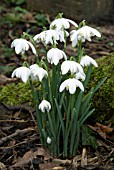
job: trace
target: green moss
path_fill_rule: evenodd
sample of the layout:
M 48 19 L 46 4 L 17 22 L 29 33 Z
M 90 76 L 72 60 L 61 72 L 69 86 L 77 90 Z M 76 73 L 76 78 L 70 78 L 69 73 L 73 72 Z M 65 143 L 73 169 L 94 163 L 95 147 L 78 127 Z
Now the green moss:
M 96 109 L 95 112 L 94 116 L 97 117 L 97 120 L 102 122 L 102 121 L 106 120 L 110 120 L 112 118 L 114 111 L 114 53 L 111 54 L 107 56 L 102 57 L 98 59 L 97 60 L 98 66 L 99 66 L 98 68 L 94 68 L 91 79 L 90 83 L 90 87 L 95 87 L 98 83 L 99 82 L 105 77 L 107 77 L 107 79 L 97 92 L 95 93 L 93 98 L 92 99 L 92 104 L 95 109 Z
M 8 85 L 7 85 L 1 88 L 0 93 L 1 94 L 0 97 L 0 101 L 4 103 L 4 104 L 13 105 L 18 105 L 26 103 L 26 104 L 33 105 L 33 100 L 30 87 L 29 83 L 19 83 L 17 84 L 13 83 Z

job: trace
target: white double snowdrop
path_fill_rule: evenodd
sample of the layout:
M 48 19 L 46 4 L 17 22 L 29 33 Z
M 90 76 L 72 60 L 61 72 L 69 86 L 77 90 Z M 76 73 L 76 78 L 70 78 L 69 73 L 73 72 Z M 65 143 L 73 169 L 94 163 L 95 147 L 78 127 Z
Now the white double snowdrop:
M 59 40 L 59 35 L 57 31 L 55 30 L 49 29 L 51 30 L 47 30 L 40 33 L 34 36 L 34 40 L 37 42 L 41 41 L 44 45 L 46 45 L 50 43 L 53 45 L 53 44 L 57 44 L 57 40 Z
M 64 29 L 68 29 L 70 26 L 70 24 L 75 25 L 73 26 L 78 27 L 78 25 L 73 21 L 69 19 L 63 18 L 59 18 L 57 19 L 56 19 L 53 21 L 52 22 L 50 25 L 50 29 L 54 29 L 53 28 L 59 31 L 60 30 Z
M 44 114 L 45 111 L 49 112 L 51 109 L 51 104 L 46 100 L 41 100 L 43 101 L 39 104 L 39 108 Z
M 29 48 L 30 46 L 31 48 L 33 53 L 36 54 L 36 50 L 32 43 L 24 39 L 20 38 L 19 39 L 15 39 L 11 44 L 11 48 L 15 47 L 15 50 L 16 54 L 20 54 L 18 53 L 24 54 L 26 50 L 27 51 Z
M 79 87 L 83 92 L 84 90 L 84 88 L 82 83 L 78 80 L 74 78 L 70 78 L 66 80 L 60 85 L 59 91 L 61 92 L 66 88 L 67 91 L 68 89 L 70 94 L 74 94 L 76 92 L 76 88 Z
M 101 37 L 100 31 L 99 33 L 96 29 L 95 29 L 91 27 L 87 26 L 84 26 L 79 29 L 77 30 L 72 30 L 70 34 L 70 38 L 72 42 L 72 46 L 75 47 L 77 44 L 80 39 L 82 42 L 85 42 L 85 40 L 91 41 L 91 37 L 94 36 Z
M 42 81 L 43 78 L 48 76 L 48 74 L 46 70 L 40 67 L 36 64 L 34 64 L 30 66 L 31 76 L 31 77 L 33 80 L 38 78 L 40 82 L 41 81 Z
M 61 66 L 62 75 L 66 74 L 66 72 L 67 74 L 69 70 L 71 73 L 72 74 L 80 72 L 82 75 L 85 75 L 82 67 L 80 64 L 74 61 L 66 60 L 68 61 L 64 61 Z
M 86 55 L 82 57 L 80 63 L 83 67 L 85 66 L 89 66 L 91 64 L 95 66 L 96 67 L 98 67 L 98 65 L 96 61 L 92 58 L 87 55 Z
M 85 80 L 86 76 L 85 74 L 81 74 L 79 71 L 77 74 L 76 72 L 75 78 L 78 79 L 82 80 L 83 82 Z
M 64 30 L 59 30 L 58 33 L 59 34 L 59 38 L 60 42 L 64 42 L 65 44 L 66 38 L 66 37 L 70 36 L 69 35 L 68 31 Z
M 21 66 L 23 67 L 20 67 L 14 70 L 11 76 L 13 78 L 15 75 L 18 79 L 19 77 L 25 84 L 27 82 L 31 74 L 31 72 L 29 68 L 25 67 Z
M 61 50 L 57 48 L 53 48 L 49 50 L 47 54 L 47 58 L 49 63 L 56 65 L 59 63 L 59 59 L 60 61 L 63 57 L 66 61 L 67 59 L 67 57 L 65 53 Z

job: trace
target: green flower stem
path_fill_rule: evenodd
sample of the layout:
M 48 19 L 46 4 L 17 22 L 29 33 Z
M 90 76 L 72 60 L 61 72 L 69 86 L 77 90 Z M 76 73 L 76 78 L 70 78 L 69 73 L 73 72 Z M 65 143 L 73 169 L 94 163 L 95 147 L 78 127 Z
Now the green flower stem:
M 34 46 L 36 50 L 36 63 L 40 62 L 39 61 L 38 54 L 35 41 L 34 40 L 32 36 L 24 32 L 23 31 L 23 35 L 28 37 L 30 39 Z
M 75 156 L 77 154 L 77 150 L 79 145 L 80 139 L 80 125 L 78 121 L 77 124 L 76 130 L 77 132 L 74 143 L 74 147 L 72 156 Z
M 35 92 L 33 84 L 31 78 L 29 81 L 31 88 L 34 101 L 35 111 L 36 109 L 36 115 L 38 127 L 40 136 L 41 144 L 43 144 L 42 133 L 41 134 L 42 126 L 42 122 L 41 124 L 42 120 L 38 110 L 38 100 L 37 93 Z
M 75 94 L 70 94 L 69 101 L 68 109 L 67 113 L 66 122 L 66 130 L 68 130 L 68 127 L 71 120 L 71 113 L 74 107 L 75 97 L 76 97 Z

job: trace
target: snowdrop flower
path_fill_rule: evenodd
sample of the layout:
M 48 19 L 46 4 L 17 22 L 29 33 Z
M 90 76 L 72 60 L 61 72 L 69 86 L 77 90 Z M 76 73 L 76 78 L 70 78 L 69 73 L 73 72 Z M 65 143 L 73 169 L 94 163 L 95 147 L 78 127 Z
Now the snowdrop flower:
M 33 80 L 37 78 L 38 76 L 39 81 L 43 81 L 41 80 L 46 76 L 47 78 L 48 74 L 47 71 L 44 69 L 40 67 L 36 64 L 32 65 L 30 67 L 31 72 L 31 76 Z
M 67 60 L 67 57 L 65 53 L 61 50 L 57 48 L 53 48 L 49 50 L 47 54 L 47 58 L 49 63 L 56 65 L 58 64 L 60 59 L 65 58 L 63 59 Z
M 27 51 L 29 49 L 29 45 L 31 48 L 33 53 L 36 54 L 36 52 L 35 48 L 32 43 L 31 43 L 28 41 L 24 39 L 20 38 L 21 39 L 15 39 L 11 44 L 11 48 L 15 47 L 15 50 L 16 54 L 20 54 L 18 53 L 24 54 L 26 50 Z
M 74 94 L 76 90 L 76 87 L 79 87 L 83 92 L 84 90 L 84 88 L 82 83 L 78 80 L 74 78 L 70 78 L 66 80 L 60 85 L 59 91 L 61 92 L 66 88 L 67 91 L 68 89 L 70 94 Z
M 98 65 L 94 59 L 86 55 L 82 57 L 80 63 L 83 67 L 86 66 L 90 66 L 88 65 L 92 64 L 96 67 L 98 67 Z
M 47 137 L 47 143 L 50 144 L 51 144 L 51 138 L 49 137 Z
M 67 29 L 70 27 L 70 24 L 75 25 L 73 26 L 78 27 L 78 25 L 73 21 L 69 19 L 63 18 L 59 18 L 57 19 L 56 19 L 53 21 L 52 22 L 50 25 L 50 29 L 51 29 L 55 28 L 56 30 Z
M 79 71 L 77 74 L 76 72 L 75 78 L 77 79 L 81 79 L 83 82 L 85 80 L 86 76 L 85 74 L 81 74 Z
M 41 33 L 34 36 L 34 40 L 39 42 L 40 40 L 43 44 L 44 42 L 44 45 L 46 45 L 50 43 L 53 45 L 53 44 L 57 44 L 57 40 L 59 40 L 59 35 L 56 30 L 48 30 L 41 32 Z
M 15 69 L 12 74 L 11 77 L 13 78 L 15 75 L 17 78 L 21 78 L 24 83 L 26 83 L 28 80 L 31 74 L 31 72 L 29 68 L 25 67 L 20 67 L 16 69 Z
M 91 27 L 87 26 L 84 26 L 79 29 L 77 30 L 72 30 L 71 32 L 71 36 L 70 36 L 72 43 L 72 45 L 74 48 L 77 44 L 78 40 L 82 40 L 80 41 L 85 42 L 86 38 L 88 41 L 91 41 L 91 37 L 94 36 L 101 37 L 100 31 L 99 33 L 96 29 L 95 29 Z
M 68 37 L 69 35 L 69 33 L 65 30 L 60 30 L 58 31 L 59 37 L 60 42 L 65 42 L 65 36 Z
M 64 61 L 61 66 L 62 75 L 66 74 L 69 70 L 71 73 L 72 74 L 80 72 L 83 76 L 84 74 L 84 72 L 82 66 L 78 63 L 74 61 L 66 60 L 68 61 Z
M 48 101 L 44 100 L 39 104 L 39 108 L 44 114 L 45 111 L 49 112 L 51 108 L 51 105 Z

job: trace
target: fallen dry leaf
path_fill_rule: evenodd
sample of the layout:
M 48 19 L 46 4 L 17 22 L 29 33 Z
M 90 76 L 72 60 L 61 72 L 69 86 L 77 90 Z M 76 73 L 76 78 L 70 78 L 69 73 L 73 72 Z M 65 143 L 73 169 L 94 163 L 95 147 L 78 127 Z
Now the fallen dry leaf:
M 5 165 L 1 162 L 0 163 L 0 170 L 7 170 Z
M 12 78 L 14 79 L 10 78 L 9 78 L 2 74 L 0 74 L 0 84 L 1 86 L 4 85 L 18 81 L 18 79 L 16 78 Z
M 48 160 L 52 158 L 49 154 L 48 151 L 47 151 L 42 148 L 38 148 L 37 151 L 34 152 L 30 151 L 26 152 L 23 157 L 19 159 L 17 163 L 12 166 L 13 167 L 22 167 L 30 162 L 32 162 L 33 159 L 38 156 L 43 156 L 44 158 L 44 160 Z
M 88 127 L 89 127 L 93 130 L 97 132 L 101 137 L 105 139 L 108 138 L 113 140 L 114 138 L 114 129 L 107 126 L 103 125 L 99 123 L 96 123 L 95 126 L 88 125 Z M 108 134 L 111 133 L 111 135 Z

